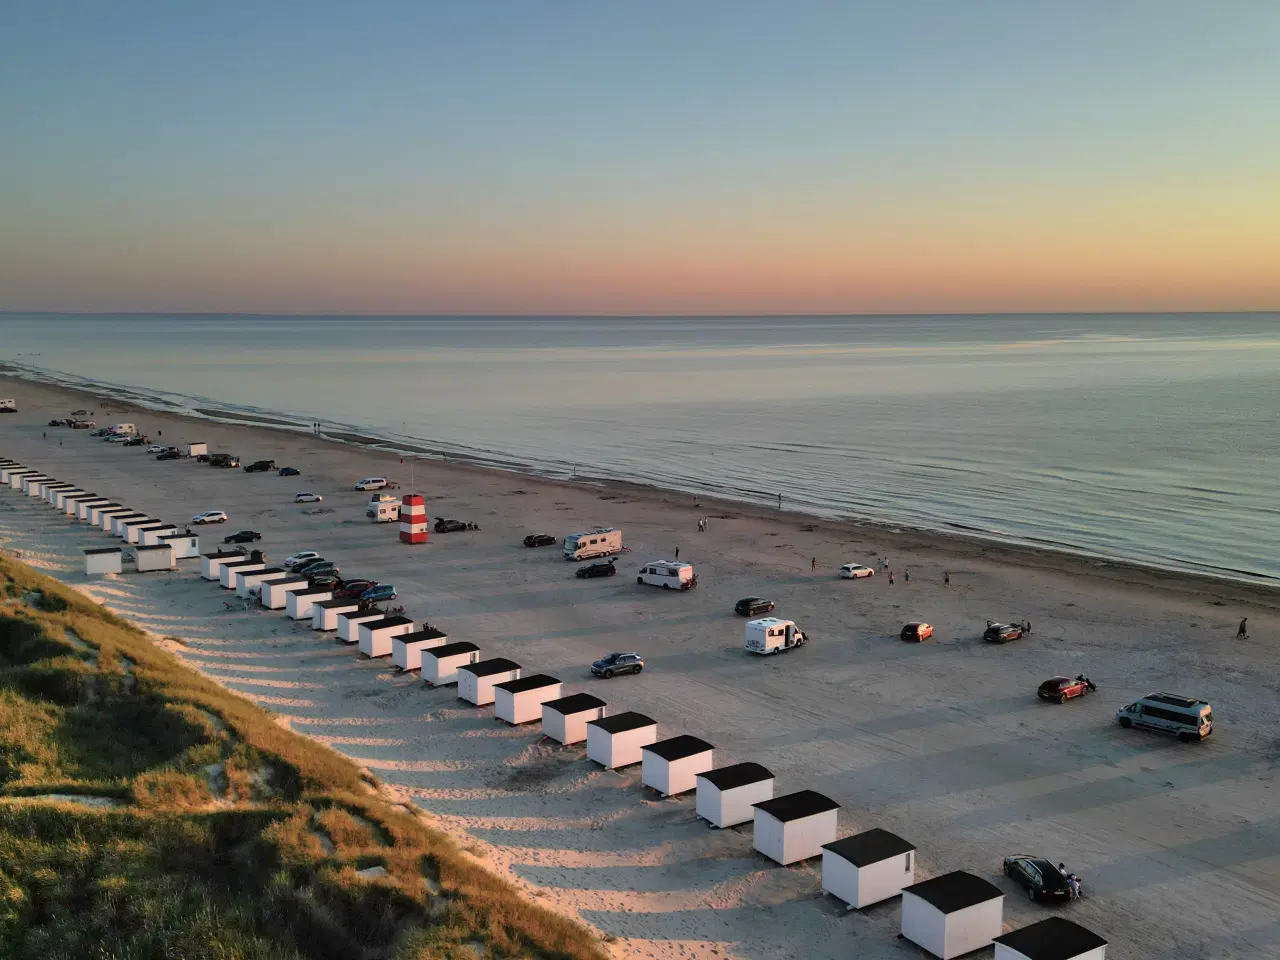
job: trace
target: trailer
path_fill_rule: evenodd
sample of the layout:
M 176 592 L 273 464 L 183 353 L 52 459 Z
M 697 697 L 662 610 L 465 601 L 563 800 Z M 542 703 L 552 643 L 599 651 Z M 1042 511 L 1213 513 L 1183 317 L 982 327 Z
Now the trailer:
M 804 633 L 797 628 L 793 621 L 770 617 L 748 621 L 745 626 L 745 649 L 749 652 L 764 655 L 772 654 L 804 645 L 808 640 Z
M 395 522 L 399 517 L 401 505 L 400 500 L 392 494 L 376 493 L 371 497 L 366 510 L 366 517 L 377 523 Z
M 185 457 L 195 457 L 208 454 L 208 443 L 198 442 L 187 444 Z
M 565 537 L 561 548 L 565 560 L 577 561 L 623 553 L 622 532 L 620 528 L 597 527 L 590 531 L 572 534 Z
M 0 412 L 5 413 L 15 413 L 18 411 L 17 402 L 15 398 L 0 398 Z

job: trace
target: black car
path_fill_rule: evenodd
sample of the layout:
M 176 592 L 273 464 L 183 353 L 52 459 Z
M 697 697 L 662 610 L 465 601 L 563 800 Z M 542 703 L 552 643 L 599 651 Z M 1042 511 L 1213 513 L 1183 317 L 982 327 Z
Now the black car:
M 296 572 L 301 575 L 310 578 L 324 574 L 340 575 L 340 569 L 337 564 L 329 561 L 320 560 L 309 564 Z
M 240 466 L 240 461 L 235 455 L 225 454 L 212 454 L 207 462 L 213 467 L 220 468 L 234 468 Z
M 1022 625 L 1012 624 L 1002 624 L 989 621 L 983 635 L 985 642 L 1001 644 L 1022 638 L 1025 634 Z
M 454 519 L 438 518 L 434 524 L 434 530 L 436 533 L 457 532 L 478 529 L 474 524 Z
M 1048 859 L 1021 855 L 1004 857 L 1004 873 L 1026 890 L 1032 901 L 1065 901 L 1071 899 L 1071 889 L 1066 876 Z
M 213 455 L 207 454 L 200 454 L 196 455 L 195 459 L 197 463 L 210 463 Z
M 245 472 L 268 472 L 276 469 L 276 463 L 272 460 L 260 460 L 247 465 L 243 468 Z
M 123 443 L 123 446 L 129 447 L 136 446 L 143 446 L 151 444 L 149 438 L 140 435 L 131 438 Z
M 170 448 L 156 455 L 156 459 L 159 461 L 163 461 L 180 459 L 182 456 L 181 452 L 175 448 Z
M 225 537 L 223 542 L 227 544 L 232 543 L 246 543 L 255 542 L 261 540 L 262 534 L 258 532 L 250 530 L 243 530 Z
M 739 600 L 735 605 L 734 611 L 738 616 L 756 616 L 774 611 L 775 605 L 774 601 L 758 597 L 749 597 Z
M 630 652 L 613 653 L 594 662 L 590 669 L 593 674 L 608 679 L 616 675 L 625 673 L 638 674 L 644 669 L 644 660 L 639 654 Z
M 585 579 L 603 577 L 610 577 L 616 575 L 616 568 L 613 560 L 606 560 L 586 565 L 581 567 L 576 570 L 575 574 L 576 578 Z
M 527 536 L 523 540 L 523 546 L 532 548 L 555 545 L 558 542 L 556 538 L 552 536 L 544 534 L 532 534 Z
M 280 476 L 296 476 L 300 475 L 300 471 L 295 468 L 286 466 L 279 469 L 278 474 Z
M 336 573 L 324 573 L 309 577 L 308 578 L 311 588 L 337 590 L 342 586 L 343 582 Z

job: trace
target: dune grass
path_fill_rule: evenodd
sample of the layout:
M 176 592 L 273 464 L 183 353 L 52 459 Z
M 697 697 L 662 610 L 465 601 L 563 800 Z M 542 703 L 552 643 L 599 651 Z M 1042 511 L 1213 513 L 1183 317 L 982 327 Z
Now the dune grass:
M 0 953 L 16 960 L 180 957 L 184 960 L 425 960 L 526 957 L 554 960 L 601 960 L 605 955 L 598 939 L 584 928 L 522 899 L 513 887 L 472 861 L 450 839 L 380 794 L 370 777 L 327 747 L 282 729 L 270 714 L 190 670 L 122 619 L 10 558 L 0 556 Z M 50 795 L 81 799 L 49 802 Z

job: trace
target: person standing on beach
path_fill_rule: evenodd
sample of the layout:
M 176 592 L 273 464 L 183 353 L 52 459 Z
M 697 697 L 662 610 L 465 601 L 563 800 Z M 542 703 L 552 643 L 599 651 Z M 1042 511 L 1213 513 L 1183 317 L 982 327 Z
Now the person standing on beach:
M 894 576 L 892 571 L 890 569 L 889 574 L 889 585 L 894 585 Z
M 1247 618 L 1243 618 L 1240 623 L 1237 634 L 1235 639 L 1248 639 L 1247 626 Z
M 811 572 L 816 572 L 816 557 L 811 557 Z
M 904 568 L 904 582 L 909 582 L 910 577 L 909 574 L 909 568 Z
M 949 587 L 950 578 L 949 577 L 949 572 L 944 571 L 944 587 Z
M 678 561 L 679 557 L 679 549 L 678 546 L 675 550 L 674 555 L 674 559 Z
M 782 495 L 780 492 L 777 496 L 778 504 L 778 509 L 781 510 L 782 508 Z

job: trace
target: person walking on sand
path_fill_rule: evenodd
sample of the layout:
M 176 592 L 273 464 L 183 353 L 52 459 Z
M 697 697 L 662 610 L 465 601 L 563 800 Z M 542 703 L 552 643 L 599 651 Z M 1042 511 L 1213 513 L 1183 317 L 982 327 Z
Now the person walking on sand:
M 949 572 L 944 571 L 944 587 L 949 587 L 950 580 L 949 576 Z
M 780 492 L 777 496 L 778 504 L 778 509 L 781 510 L 782 508 L 782 495 Z
M 1248 639 L 1247 626 L 1247 618 L 1243 618 L 1240 622 L 1237 634 L 1235 639 Z
M 679 549 L 678 546 L 675 550 L 674 555 L 674 559 L 678 561 L 679 557 Z
M 890 569 L 889 574 L 889 585 L 894 585 L 894 576 L 892 571 Z
M 909 568 L 904 568 L 904 582 L 909 582 L 910 577 L 909 574 Z

